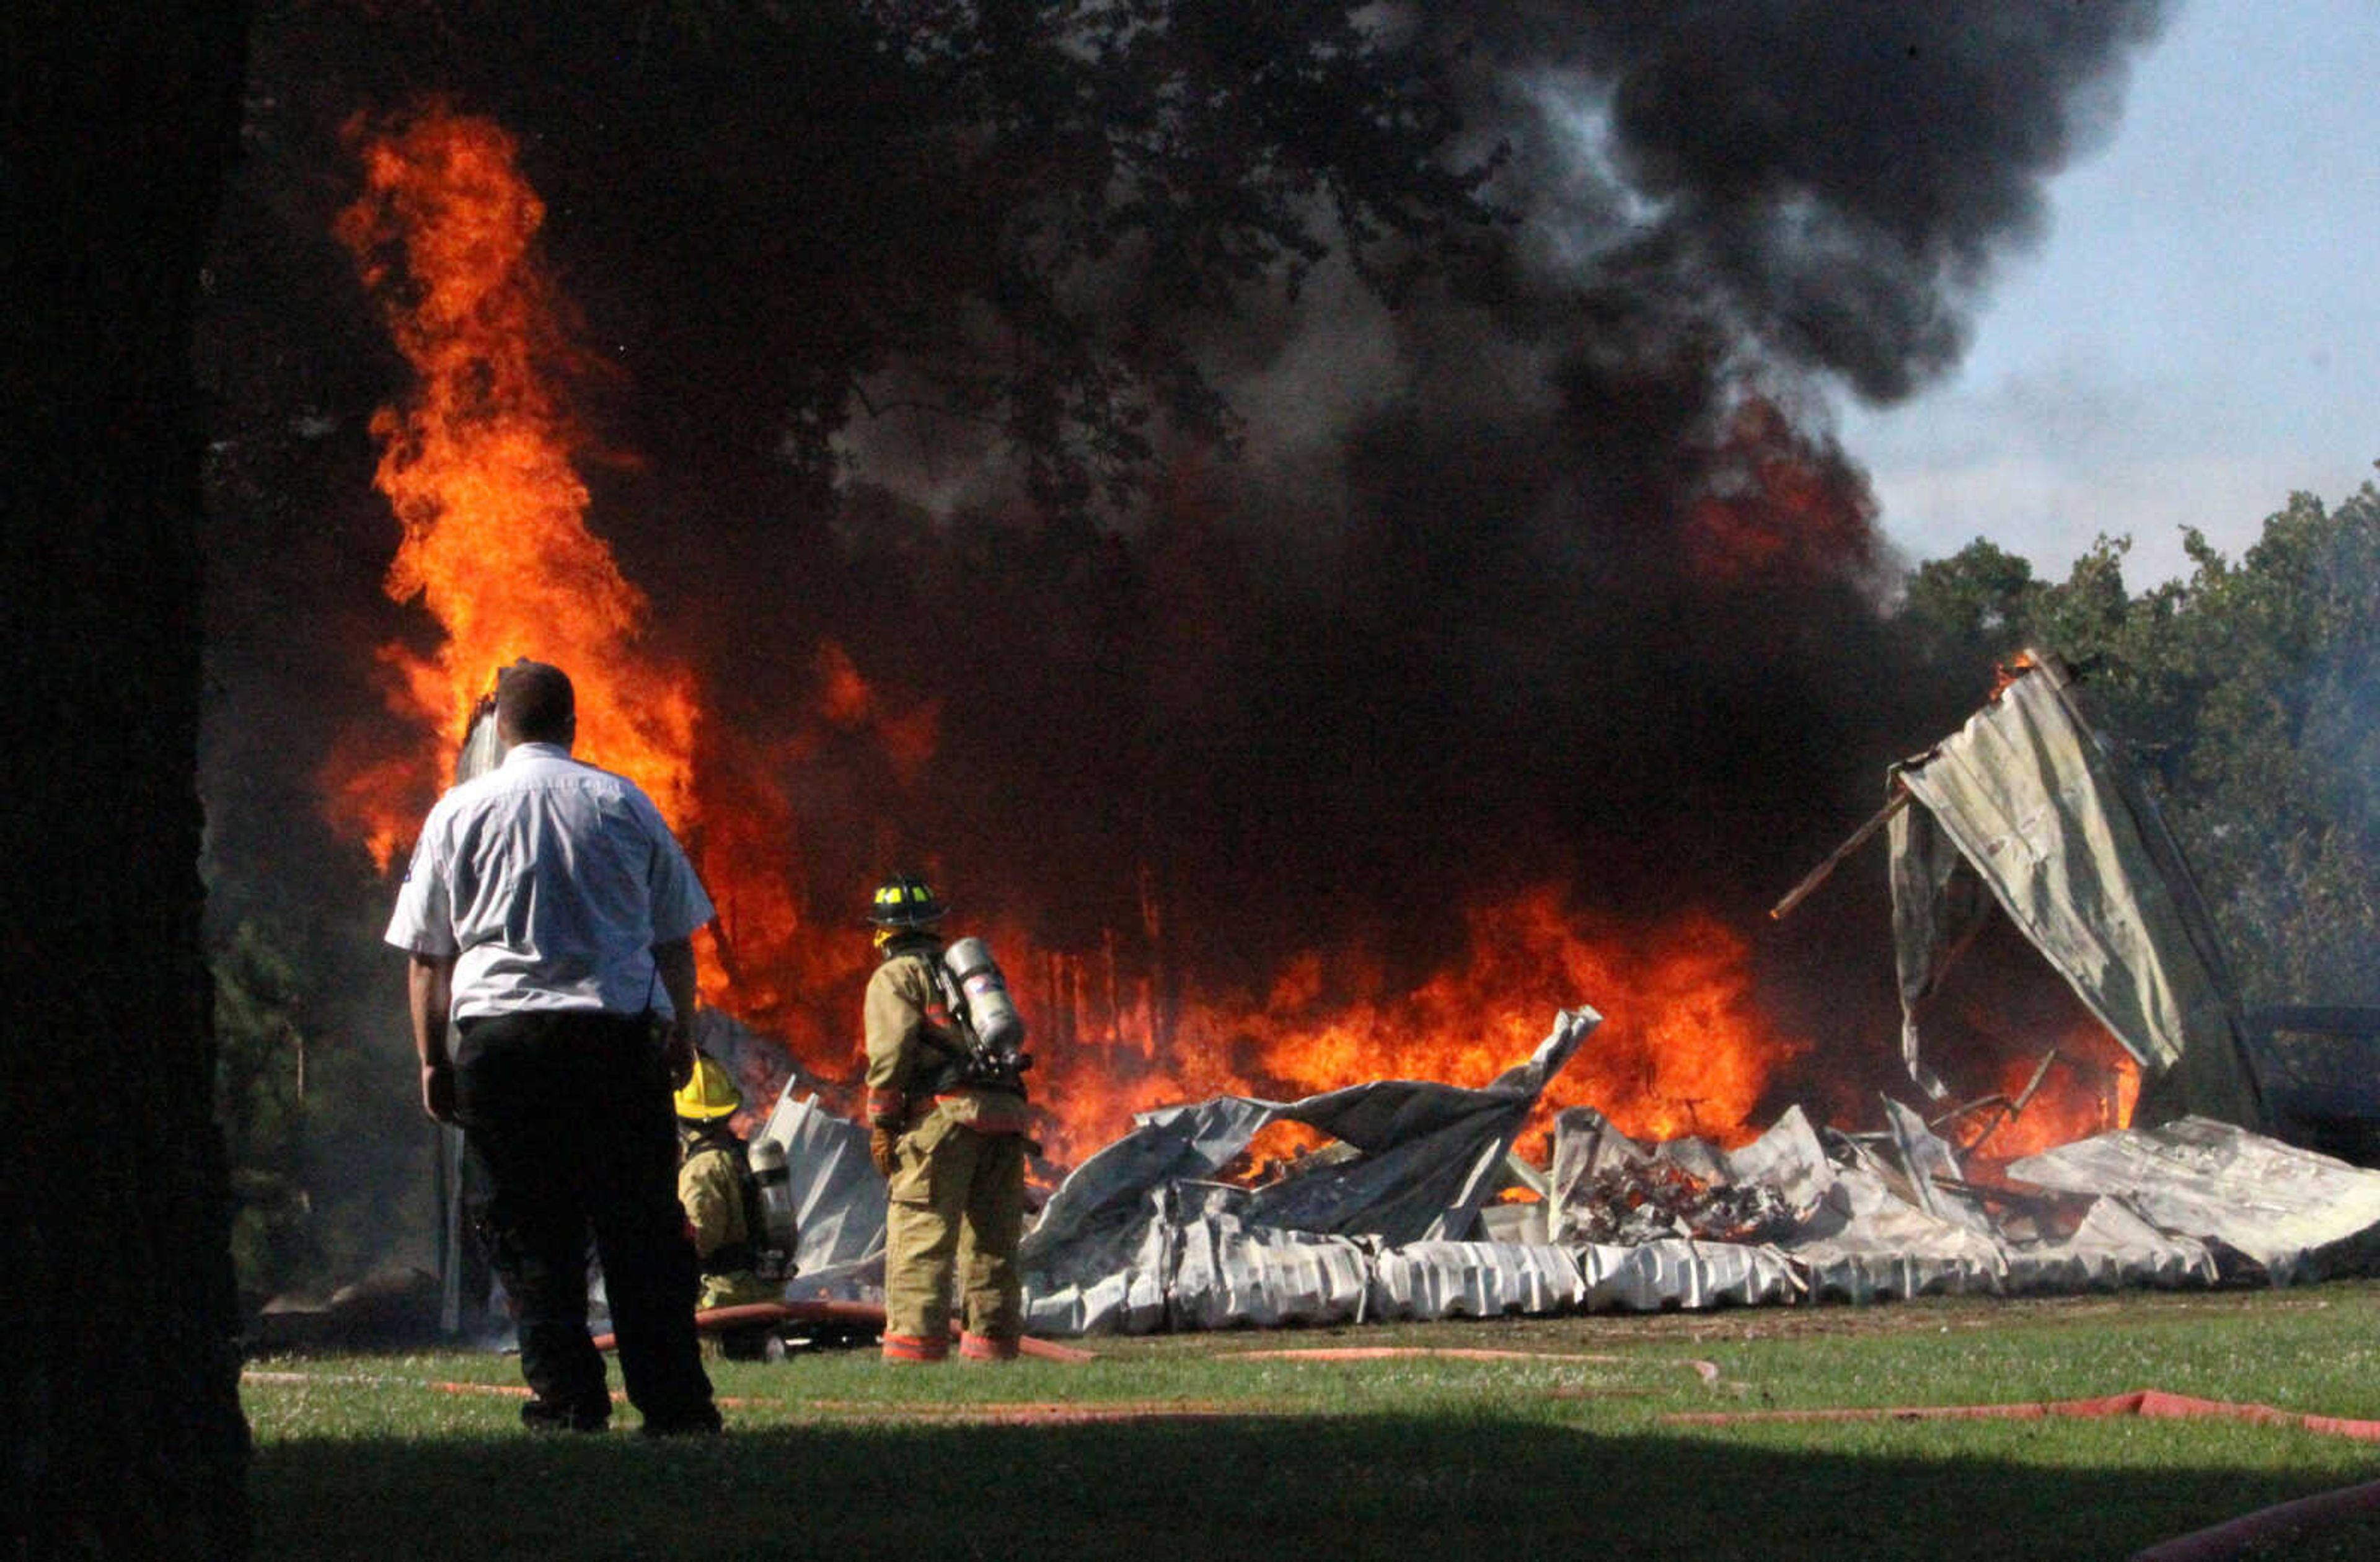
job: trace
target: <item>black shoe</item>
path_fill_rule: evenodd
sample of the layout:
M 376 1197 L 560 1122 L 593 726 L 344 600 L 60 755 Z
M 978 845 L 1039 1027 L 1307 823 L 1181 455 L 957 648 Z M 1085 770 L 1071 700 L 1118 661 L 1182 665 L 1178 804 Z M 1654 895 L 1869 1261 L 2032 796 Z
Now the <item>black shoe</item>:
M 698 1412 L 662 1419 L 648 1417 L 640 1427 L 640 1434 L 647 1436 L 717 1435 L 723 1431 L 723 1423 L 715 1407 L 704 1406 Z
M 603 1433 L 609 1429 L 609 1403 L 600 1410 L 574 1409 L 534 1397 L 522 1405 L 521 1419 L 524 1426 L 534 1432 L 560 1432 Z

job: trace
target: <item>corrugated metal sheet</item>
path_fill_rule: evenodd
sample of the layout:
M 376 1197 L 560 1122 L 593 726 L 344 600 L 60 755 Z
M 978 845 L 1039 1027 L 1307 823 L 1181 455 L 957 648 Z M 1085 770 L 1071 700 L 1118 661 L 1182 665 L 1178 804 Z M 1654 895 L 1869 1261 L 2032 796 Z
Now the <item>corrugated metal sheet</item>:
M 1641 1312 L 1703 1309 L 1726 1305 L 1756 1305 L 1799 1300 L 1806 1288 L 1787 1257 L 1777 1250 L 1681 1239 L 1668 1239 L 1628 1247 L 1586 1246 L 1580 1251 L 1588 1283 L 1587 1310 Z
M 881 1254 L 885 1238 L 886 1186 L 869 1158 L 868 1131 L 858 1124 L 820 1108 L 813 1098 L 795 1099 L 788 1087 L 752 1141 L 770 1140 L 783 1149 L 797 1226 L 796 1268 L 803 1274 L 824 1272 Z
M 2151 1097 L 2180 1100 L 2190 1111 L 2252 1128 L 2265 1122 L 2239 1002 L 2207 909 L 2171 835 L 2113 748 L 2086 725 L 2070 692 L 2070 674 L 2053 657 L 2046 656 L 1935 749 L 1897 767 L 1896 776 L 1921 806 L 1903 810 L 1892 821 L 1892 892 L 1904 1020 L 1903 1053 L 1914 1079 L 1939 1093 L 1920 1058 L 1923 1009 L 1983 909 L 1975 880 L 2143 1068 Z
M 2010 1175 L 2046 1188 L 2118 1197 L 2157 1232 L 2197 1239 L 2214 1248 L 2227 1274 L 2282 1285 L 2368 1269 L 2380 1247 L 2380 1173 L 2205 1118 L 2189 1117 L 2151 1129 L 2119 1129 L 2012 1163 Z
M 1058 1192 L 1026 1246 L 1027 1328 L 1049 1335 L 1844 1301 L 1865 1302 L 1937 1294 L 2064 1292 L 2132 1286 L 2192 1286 L 2245 1277 L 2282 1282 L 2370 1266 L 2380 1252 L 2380 1175 L 2203 1118 L 2102 1136 L 2016 1164 L 2014 1176 L 2091 1201 L 2064 1238 L 2033 1236 L 2047 1215 L 2001 1226 L 1991 1204 L 1962 1190 L 1957 1154 L 1908 1109 L 1887 1104 L 1888 1132 L 1857 1139 L 1816 1129 L 1797 1107 L 1755 1142 L 1730 1153 L 1698 1141 L 1637 1144 L 1591 1110 L 1566 1112 L 1557 1124 L 1556 1171 L 1544 1204 L 1480 1207 L 1501 1179 L 1500 1160 L 1545 1081 L 1592 1029 L 1587 1016 L 1567 1013 L 1530 1061 L 1485 1091 L 1392 1080 L 1283 1104 L 1232 1097 L 1143 1115 L 1130 1135 L 1087 1161 Z M 784 1141 L 803 1216 L 803 1265 L 788 1297 L 880 1295 L 882 1198 L 858 1127 L 788 1097 L 762 1130 Z M 1579 1206 L 1648 1168 L 1641 1187 L 1689 1194 L 1696 1210 L 1783 1212 L 1791 1232 L 1772 1242 L 1670 1237 L 1623 1243 L 1585 1240 L 1594 1213 Z M 1319 1158 L 1305 1178 L 1254 1190 L 1212 1178 L 1266 1124 L 1286 1116 L 1325 1128 L 1359 1150 L 1351 1159 Z M 1535 1230 L 1552 1230 L 1554 1241 L 1450 1239 Z M 1758 1199 L 1706 1199 L 1729 1186 L 1767 1189 Z
M 1380 1251 L 1373 1261 L 1367 1289 L 1369 1317 L 1389 1320 L 1496 1317 L 1508 1314 L 1542 1314 L 1574 1311 L 1586 1304 L 1590 1285 L 1578 1251 L 1559 1246 L 1486 1241 L 1456 1242 L 1419 1242 Z

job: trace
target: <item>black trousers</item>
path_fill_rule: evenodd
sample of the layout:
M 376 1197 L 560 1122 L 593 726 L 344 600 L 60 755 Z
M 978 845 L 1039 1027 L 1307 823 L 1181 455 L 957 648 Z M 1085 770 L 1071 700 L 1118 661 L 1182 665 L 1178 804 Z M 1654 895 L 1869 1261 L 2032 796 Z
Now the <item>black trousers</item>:
M 674 1190 L 678 1145 L 662 1047 L 642 1018 L 588 1012 L 529 1012 L 459 1021 L 455 1053 L 455 1108 L 478 1177 L 472 1214 L 490 1241 L 492 1263 L 517 1307 L 521 1371 L 534 1396 L 522 1413 L 528 1423 L 597 1428 L 606 1423 L 611 1409 L 603 1361 L 586 1326 L 589 1233 L 602 1268 L 625 1385 L 650 1431 L 688 1431 L 719 1424 L 692 1320 L 698 1287 L 698 1261 Z

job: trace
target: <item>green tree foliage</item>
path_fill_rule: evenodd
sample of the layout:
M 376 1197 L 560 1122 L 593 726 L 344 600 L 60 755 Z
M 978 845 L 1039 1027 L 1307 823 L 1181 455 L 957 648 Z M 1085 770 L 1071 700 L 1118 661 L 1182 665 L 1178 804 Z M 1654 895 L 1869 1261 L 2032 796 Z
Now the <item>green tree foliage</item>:
M 310 1231 L 312 1205 L 304 1170 L 309 1107 L 310 1038 L 300 1023 L 301 981 L 279 941 L 252 922 L 243 921 L 213 958 L 217 1041 L 216 1119 L 224 1133 L 236 1205 L 230 1239 L 241 1292 L 251 1300 L 271 1297 L 318 1276 L 320 1256 Z
M 1924 657 L 1937 665 L 1975 666 L 2010 653 L 2020 643 L 2046 585 L 2034 579 L 2030 562 L 1979 537 L 1949 558 L 1922 563 L 1907 582 L 1900 617 Z
M 352 189 L 352 128 L 434 101 L 497 118 L 521 137 L 528 175 L 556 218 L 548 232 L 595 339 L 618 349 L 662 425 L 640 433 L 645 448 L 771 454 L 821 476 L 833 463 L 832 439 L 856 410 L 915 420 L 927 445 L 990 437 L 1015 453 L 1038 500 L 1063 512 L 1128 491 L 1164 424 L 1226 440 L 1234 425 L 1195 351 L 1205 323 L 1300 280 L 1333 250 L 1385 292 L 1490 219 L 1478 192 L 1497 160 L 1492 150 L 1460 150 L 1454 46 L 1346 0 L 859 0 L 757 6 L 738 0 L 591 0 L 559 10 L 538 0 L 457 6 L 434 0 L 332 0 L 269 7 L 257 31 L 256 186 L 286 205 L 299 188 Z
M 1982 541 L 1914 572 L 1900 617 L 1921 656 L 2000 656 L 2034 639 L 2084 669 L 2090 699 L 2106 724 L 2127 741 L 2189 854 L 2214 907 L 2250 1003 L 2380 1004 L 2380 494 L 2370 484 L 2332 509 L 2304 493 L 2266 520 L 2260 541 L 2234 563 L 2190 531 L 2191 574 L 2134 595 L 2124 588 L 2121 567 L 2126 540 L 2102 538 L 2058 584 L 2034 581 L 2029 565 Z

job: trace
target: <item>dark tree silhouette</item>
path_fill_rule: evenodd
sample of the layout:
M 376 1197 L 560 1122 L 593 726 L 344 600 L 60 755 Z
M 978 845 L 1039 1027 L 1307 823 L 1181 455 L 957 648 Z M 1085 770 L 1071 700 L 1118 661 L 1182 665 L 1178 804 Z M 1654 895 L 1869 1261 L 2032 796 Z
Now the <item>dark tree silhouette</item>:
M 219 1559 L 246 1551 L 246 1429 L 240 1413 L 224 1155 L 211 1115 L 213 1050 L 200 934 L 201 819 L 196 787 L 200 652 L 198 535 L 200 444 L 188 353 L 201 261 L 239 123 L 245 7 L 218 0 L 91 7 L 36 0 L 6 10 L 0 165 L 0 405 L 6 409 L 2 497 L 8 722 L 0 751 L 0 843 L 8 869 L 5 984 L 7 1232 L 0 1290 L 6 1298 L 9 1556 Z

